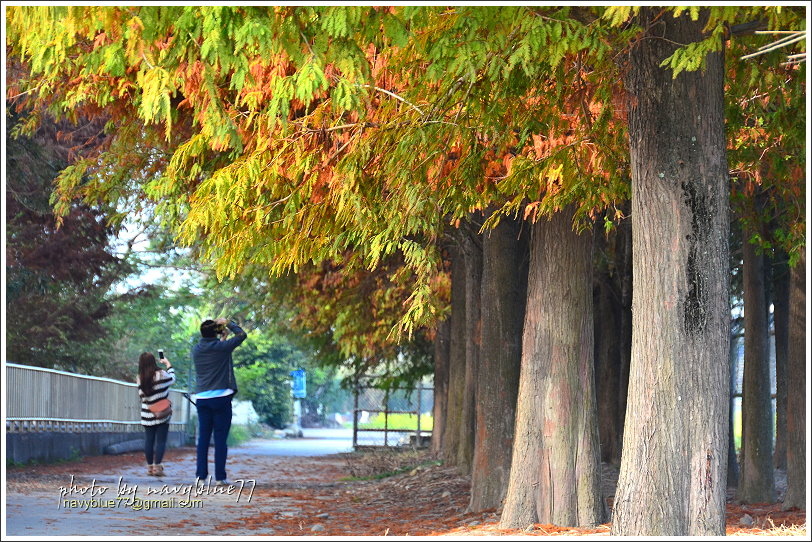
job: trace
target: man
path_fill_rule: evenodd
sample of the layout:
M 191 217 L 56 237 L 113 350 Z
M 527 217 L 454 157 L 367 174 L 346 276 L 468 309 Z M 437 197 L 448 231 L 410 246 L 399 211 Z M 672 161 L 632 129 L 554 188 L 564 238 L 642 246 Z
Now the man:
M 230 430 L 232 414 L 232 399 L 237 390 L 233 367 L 232 353 L 248 336 L 235 322 L 220 318 L 216 320 L 206 320 L 200 325 L 201 340 L 192 348 L 192 359 L 196 369 L 197 379 L 195 396 L 198 414 L 198 429 L 196 477 L 200 480 L 205 480 L 208 476 L 208 451 L 212 433 L 214 434 L 214 447 L 215 479 L 217 485 L 229 484 L 226 474 L 227 438 Z M 226 340 L 228 329 L 235 335 L 231 338 Z

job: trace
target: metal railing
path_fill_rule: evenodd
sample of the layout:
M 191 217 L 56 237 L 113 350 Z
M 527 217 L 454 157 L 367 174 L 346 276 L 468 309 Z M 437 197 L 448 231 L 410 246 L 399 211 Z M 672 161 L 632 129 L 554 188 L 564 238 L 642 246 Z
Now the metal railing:
M 370 378 L 363 376 L 357 380 L 354 392 L 353 429 L 353 448 L 376 446 L 388 447 L 405 445 L 420 448 L 430 441 L 432 428 L 422 424 L 423 418 L 431 416 L 433 408 L 433 387 L 419 381 L 412 387 L 385 389 L 380 388 L 363 381 Z
M 67 432 L 133 432 L 142 430 L 140 419 L 141 403 L 135 383 L 72 373 L 57 370 L 7 363 L 6 368 L 6 431 L 11 432 L 39 432 L 44 431 Z M 174 408 L 169 430 L 184 430 L 190 415 L 190 405 L 183 396 L 183 390 L 171 389 L 169 394 Z

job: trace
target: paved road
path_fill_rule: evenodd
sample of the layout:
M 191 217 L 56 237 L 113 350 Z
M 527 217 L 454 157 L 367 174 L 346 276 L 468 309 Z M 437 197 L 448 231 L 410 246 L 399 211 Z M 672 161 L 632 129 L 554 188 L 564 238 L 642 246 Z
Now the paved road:
M 315 456 L 328 455 L 352 451 L 352 429 L 303 429 L 303 438 L 269 439 L 255 439 L 240 446 L 238 453 L 244 453 L 254 455 L 281 456 Z M 383 444 L 383 433 L 359 432 L 359 445 Z M 395 443 L 407 433 L 390 433 L 388 439 L 390 445 Z
M 252 455 L 275 456 L 317 456 L 348 452 L 352 452 L 352 429 L 303 429 L 303 438 L 267 439 L 255 439 L 243 444 L 238 448 L 234 448 L 234 452 Z
M 149 492 L 166 484 L 174 488 L 192 487 L 195 460 L 193 450 L 189 449 L 182 458 L 166 461 L 166 477 L 161 480 L 146 476 L 139 455 L 135 455 L 132 465 L 109 470 L 100 467 L 94 457 L 84 458 L 78 466 L 77 487 L 82 491 L 91 484 L 106 488 L 105 492 L 94 497 L 99 505 L 106 497 L 116 497 L 121 485 L 138 488 L 136 494 L 146 500 L 161 500 L 168 508 L 139 509 L 128 503 L 117 501 L 112 508 L 95 507 L 81 508 L 82 504 L 91 502 L 90 493 L 69 494 L 66 499 L 60 497 L 60 489 L 69 487 L 70 476 L 65 475 L 34 478 L 28 481 L 17 479 L 11 487 L 7 484 L 5 496 L 6 512 L 5 535 L 27 536 L 128 535 L 133 536 L 214 534 L 212 526 L 225 521 L 239 521 L 260 511 L 265 512 L 277 511 L 282 514 L 296 514 L 297 504 L 289 499 L 258 490 L 250 501 L 220 494 L 202 494 L 197 500 L 201 508 L 184 508 L 179 497 L 156 495 L 150 497 Z M 234 481 L 256 479 L 258 484 L 297 484 L 310 480 L 328 482 L 336 476 L 334 471 L 321 471 L 331 464 L 340 465 L 343 459 L 328 460 L 330 455 L 352 451 L 352 429 L 303 429 L 304 437 L 289 439 L 256 439 L 229 449 L 229 477 Z M 230 529 L 228 535 L 274 534 L 270 525 L 269 530 L 261 533 L 253 529 Z M 65 507 L 66 501 L 80 504 L 80 508 Z M 315 456 L 328 456 L 323 462 Z

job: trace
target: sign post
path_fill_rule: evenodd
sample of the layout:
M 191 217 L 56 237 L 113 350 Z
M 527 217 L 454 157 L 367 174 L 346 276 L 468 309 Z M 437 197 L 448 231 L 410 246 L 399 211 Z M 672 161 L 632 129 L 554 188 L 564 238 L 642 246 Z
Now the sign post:
M 291 386 L 294 400 L 293 411 L 293 426 L 297 429 L 297 434 L 301 434 L 301 399 L 306 397 L 306 371 L 303 369 L 296 369 L 289 373 L 292 378 Z

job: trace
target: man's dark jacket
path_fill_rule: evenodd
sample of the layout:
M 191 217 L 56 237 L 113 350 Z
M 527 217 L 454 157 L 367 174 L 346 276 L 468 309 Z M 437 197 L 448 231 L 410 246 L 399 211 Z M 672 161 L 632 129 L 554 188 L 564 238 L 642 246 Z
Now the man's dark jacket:
M 222 342 L 219 337 L 212 338 L 202 337 L 192 350 L 192 356 L 197 376 L 196 383 L 196 394 L 205 391 L 231 388 L 236 393 L 237 385 L 233 370 L 232 351 L 246 339 L 247 335 L 234 321 L 227 323 L 228 328 L 235 336 Z

